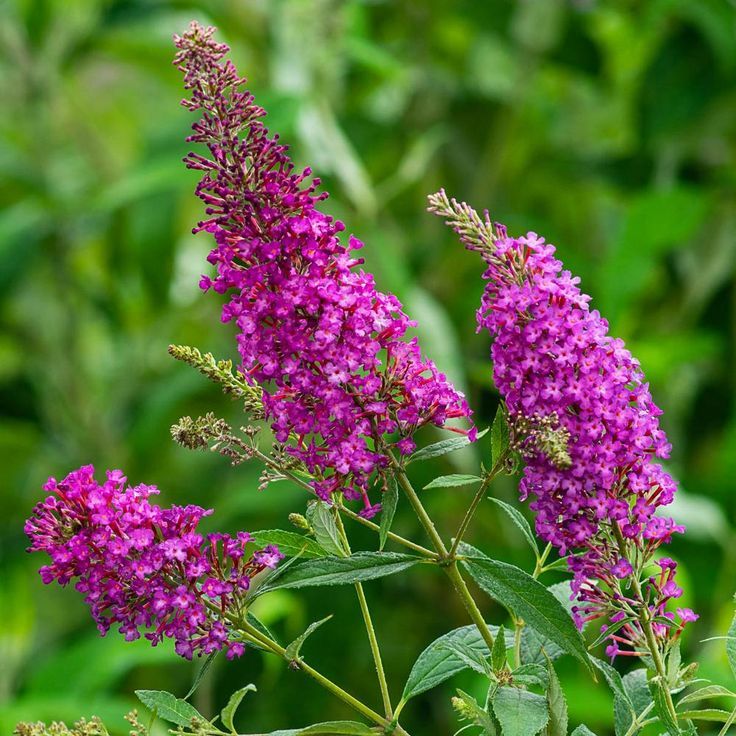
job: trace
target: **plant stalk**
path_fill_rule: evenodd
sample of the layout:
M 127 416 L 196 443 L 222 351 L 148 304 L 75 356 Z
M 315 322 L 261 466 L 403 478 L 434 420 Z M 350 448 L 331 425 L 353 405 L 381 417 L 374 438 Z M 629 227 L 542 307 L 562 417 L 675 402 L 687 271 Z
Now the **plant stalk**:
M 328 678 L 302 660 L 290 660 L 286 653 L 286 649 L 259 631 L 254 627 L 241 619 L 238 624 L 242 632 L 252 641 L 260 645 L 289 662 L 291 666 L 300 669 L 311 677 L 327 690 L 359 713 L 364 717 L 385 729 L 391 728 L 391 722 L 353 696 Z M 401 736 L 408 736 L 407 732 L 398 724 L 393 732 Z
M 393 711 L 384 668 L 375 630 L 363 587 L 361 583 L 357 581 L 355 588 L 367 634 L 374 663 L 386 717 L 390 721 L 393 717 Z M 341 507 L 337 506 L 334 516 L 340 537 L 347 552 L 351 551 L 347 535 L 339 512 Z
M 649 652 L 652 658 L 656 672 L 660 679 L 667 709 L 672 719 L 676 724 L 678 717 L 670 692 L 667 675 L 661 653 L 652 627 L 648 608 L 645 602 L 639 579 L 635 573 L 631 577 L 632 588 L 641 604 L 639 619 Z M 626 543 L 616 522 L 612 524 L 614 534 L 619 545 L 620 553 L 625 557 L 626 549 Z
M 277 471 L 314 495 L 314 489 L 303 479 L 294 473 L 281 467 L 268 456 L 256 448 L 252 448 L 253 456 L 256 457 L 267 466 Z M 399 535 L 389 531 L 387 535 L 388 539 L 428 558 L 437 558 L 437 554 L 431 550 L 421 545 L 415 543 Z M 377 533 L 380 533 L 380 528 L 377 524 L 342 506 L 338 507 L 342 514 Z
M 472 519 L 490 484 L 500 471 L 501 464 L 497 463 L 491 471 L 489 471 L 483 479 L 459 527 L 449 552 L 450 558 L 454 558 L 456 554 L 458 547 Z
M 404 491 L 439 556 L 440 564 L 452 582 L 455 589 L 462 601 L 471 619 L 477 628 L 488 648 L 492 650 L 494 642 L 494 638 L 466 583 L 461 574 L 456 560 L 449 553 L 432 520 L 429 516 L 405 472 L 390 452 L 389 457 L 395 469 L 398 482 Z

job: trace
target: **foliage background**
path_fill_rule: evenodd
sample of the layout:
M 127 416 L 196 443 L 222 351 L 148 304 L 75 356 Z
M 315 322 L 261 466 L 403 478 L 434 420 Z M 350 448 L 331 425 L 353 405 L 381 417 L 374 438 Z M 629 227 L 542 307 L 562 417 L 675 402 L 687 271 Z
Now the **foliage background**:
M 333 194 L 327 206 L 367 243 L 364 253 L 382 288 L 395 291 L 419 321 L 426 351 L 468 392 L 480 425 L 488 424 L 497 400 L 490 378 L 487 338 L 474 333 L 474 312 L 482 289 L 479 260 L 462 252 L 449 231 L 424 212 L 425 195 L 443 186 L 518 230 L 532 229 L 546 235 L 644 365 L 675 448 L 671 465 L 684 489 L 675 511 L 689 526 L 688 537 L 672 547 L 683 565 L 688 597 L 702 615 L 686 643 L 706 673 L 727 680 L 722 642 L 699 642 L 726 629 L 736 577 L 733 515 L 736 486 L 735 328 L 736 140 L 736 7 L 731 0 L 464 0 L 201 0 L 8 0 L 0 4 L 0 367 L 2 482 L 0 625 L 0 732 L 9 733 L 19 718 L 69 718 L 98 713 L 120 730 L 135 687 L 186 691 L 197 666 L 175 659 L 169 648 L 99 639 L 74 591 L 43 587 L 35 572 L 40 560 L 26 557 L 22 525 L 48 473 L 60 476 L 84 462 L 125 469 L 131 480 L 159 483 L 166 501 L 194 501 L 218 509 L 213 524 L 227 529 L 284 526 L 287 513 L 304 505 L 302 494 L 281 484 L 258 494 L 256 468 L 231 469 L 214 456 L 189 454 L 170 443 L 167 427 L 181 415 L 213 407 L 237 419 L 238 412 L 209 385 L 165 354 L 169 341 L 191 343 L 225 357 L 235 352 L 231 330 L 218 324 L 219 299 L 199 295 L 197 284 L 209 243 L 189 233 L 201 210 L 191 193 L 196 177 L 179 164 L 191 118 L 178 105 L 181 79 L 171 64 L 171 36 L 194 18 L 218 25 L 238 64 L 300 163 L 311 162 Z M 304 678 L 254 652 L 236 664 L 216 663 L 196 697 L 205 713 L 221 707 L 230 691 L 251 680 L 260 688 L 240 714 L 242 730 L 257 731 L 346 716 L 345 711 Z M 436 636 L 467 621 L 439 575 L 420 572 L 373 583 L 368 589 L 396 696 L 416 654 Z M 331 594 L 279 595 L 260 614 L 287 637 L 330 612 L 336 617 L 309 642 L 307 656 L 350 688 L 375 700 L 370 657 L 350 589 Z M 609 693 L 568 662 L 562 676 L 574 720 L 606 734 L 612 705 Z M 450 685 L 473 690 L 472 678 L 459 677 L 406 708 L 406 726 L 417 734 L 451 734 Z M 491 553 L 527 565 L 525 547 L 488 505 L 477 517 L 470 538 Z M 427 501 L 448 534 L 461 516 L 469 490 L 428 492 Z M 408 535 L 421 532 L 402 508 L 396 522 Z M 513 485 L 497 483 L 493 492 L 512 500 Z M 488 620 L 501 621 L 502 612 L 486 601 Z M 456 461 L 467 469 L 478 459 L 468 455 Z M 358 533 L 356 545 L 374 543 Z

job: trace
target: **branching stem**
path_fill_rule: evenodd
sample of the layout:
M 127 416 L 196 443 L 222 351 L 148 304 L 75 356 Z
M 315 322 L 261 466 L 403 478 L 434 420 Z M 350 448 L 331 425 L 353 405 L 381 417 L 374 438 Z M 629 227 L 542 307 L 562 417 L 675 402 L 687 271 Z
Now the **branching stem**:
M 452 582 L 469 615 L 489 649 L 493 648 L 494 638 L 483 616 L 471 594 L 461 574 L 456 560 L 449 552 L 406 474 L 404 470 L 393 455 L 389 453 L 390 460 L 395 470 L 397 481 L 407 496 L 419 520 L 429 537 L 439 557 L 440 564 Z

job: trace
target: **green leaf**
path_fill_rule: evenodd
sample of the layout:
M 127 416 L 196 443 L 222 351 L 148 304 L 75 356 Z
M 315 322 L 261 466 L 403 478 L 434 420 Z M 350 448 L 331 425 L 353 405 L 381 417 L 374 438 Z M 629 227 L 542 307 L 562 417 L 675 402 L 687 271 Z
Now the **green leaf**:
M 472 647 L 457 639 L 450 639 L 443 644 L 443 647 L 450 650 L 456 657 L 464 663 L 467 668 L 471 669 L 480 674 L 490 677 L 492 672 L 485 657 L 479 652 Z
M 413 666 L 406 683 L 402 696 L 402 702 L 435 687 L 466 668 L 467 664 L 445 645 L 449 641 L 460 641 L 483 656 L 489 656 L 490 653 L 475 625 L 468 625 L 453 630 L 441 636 L 429 645 L 419 656 Z M 507 647 L 513 646 L 513 637 L 509 636 L 510 632 L 505 633 Z M 488 625 L 494 636 L 498 636 L 498 627 Z
M 720 685 L 712 684 L 689 693 L 681 698 L 676 706 L 680 707 L 686 703 L 699 701 L 712 698 L 726 697 L 735 698 L 735 693 Z
M 567 736 L 568 722 L 568 708 L 562 688 L 551 661 L 548 661 L 548 667 L 549 683 L 546 694 L 549 719 L 546 730 L 547 736 Z
M 458 699 L 462 702 L 462 718 L 468 719 L 471 723 L 481 727 L 483 736 L 496 736 L 496 729 L 490 714 L 483 708 L 478 703 L 472 696 L 459 689 L 456 691 Z
M 648 683 L 648 673 L 646 668 L 641 668 L 629 672 L 621 678 L 626 692 L 636 714 L 639 715 L 644 709 L 650 705 L 652 701 L 651 694 Z
M 496 672 L 501 671 L 506 663 L 506 644 L 504 627 L 500 625 L 498 633 L 495 638 L 491 654 L 491 658 L 493 669 Z
M 296 563 L 274 582 L 267 581 L 258 591 L 258 595 L 277 589 L 295 589 L 299 588 L 350 584 L 380 578 L 403 571 L 422 561 L 422 558 L 405 554 L 389 552 L 358 552 L 348 557 L 325 557 Z
M 511 520 L 520 531 L 537 557 L 539 556 L 539 550 L 537 542 L 531 527 L 526 519 L 517 508 L 501 500 L 494 497 L 488 497 L 490 501 L 497 505 L 508 514 Z
M 592 663 L 603 675 L 614 694 L 614 696 L 620 698 L 630 709 L 633 716 L 635 712 L 634 706 L 625 687 L 620 674 L 615 668 L 605 661 L 593 657 L 589 658 Z
M 531 663 L 533 664 L 524 664 L 520 666 L 513 671 L 513 681 L 518 684 L 531 685 L 540 685 L 545 691 L 549 683 L 549 675 L 548 668 L 540 664 Z
M 672 647 L 669 652 L 667 659 L 667 681 L 666 686 L 671 689 L 676 688 L 679 682 L 679 678 L 681 659 L 680 641 L 678 640 Z
M 330 722 L 319 723 L 300 729 L 294 729 L 280 730 L 271 732 L 266 736 L 375 736 L 374 731 L 366 725 L 358 722 L 348 721 L 334 721 Z
M 554 661 L 564 654 L 564 650 L 553 641 L 532 627 L 527 625 L 523 628 L 521 647 L 522 661 L 528 663 L 546 664 L 547 657 Z M 572 618 L 572 608 L 574 602 L 570 600 L 571 592 L 569 581 L 562 581 L 546 587 L 548 591 L 554 596 Z
M 234 717 L 245 695 L 249 692 L 255 692 L 257 689 L 254 684 L 249 684 L 244 687 L 234 692 L 230 697 L 227 704 L 222 710 L 220 715 L 223 725 L 227 728 L 231 730 L 233 734 L 237 733 L 234 724 Z
M 515 616 L 523 620 L 592 670 L 585 644 L 569 613 L 552 593 L 529 574 L 512 565 L 485 557 L 478 550 L 462 542 L 458 551 L 467 558 L 461 563 L 483 590 L 509 610 Z
M 373 733 L 372 729 L 366 725 L 362 723 L 350 721 L 335 721 L 316 724 L 299 731 L 299 736 L 322 736 L 322 734 L 336 734 L 340 736 L 367 736 Z
M 441 476 L 436 478 L 426 485 L 424 486 L 424 490 L 439 488 L 457 487 L 464 486 L 483 481 L 480 477 L 474 475 L 460 474 L 451 474 L 453 475 Z
M 385 491 L 382 498 L 382 506 L 379 535 L 379 550 L 383 550 L 388 537 L 393 521 L 398 502 L 399 493 L 397 483 L 393 475 L 389 477 L 387 489 Z
M 678 714 L 678 718 L 685 720 L 697 720 L 721 722 L 727 722 L 731 717 L 731 712 L 718 709 L 704 709 L 702 710 L 686 711 Z
M 200 685 L 202 680 L 209 669 L 220 652 L 217 650 L 208 655 L 198 670 L 188 693 L 185 695 L 184 700 L 188 700 L 194 693 Z
M 276 638 L 264 623 L 262 622 L 249 610 L 246 614 L 246 621 L 267 637 L 274 641 L 278 641 Z M 250 647 L 263 651 L 269 651 L 254 642 L 249 642 Z
M 491 450 L 492 464 L 494 469 L 498 468 L 505 460 L 505 456 L 509 448 L 509 441 L 510 439 L 506 411 L 502 402 L 498 407 L 495 415 L 491 430 Z
M 135 694 L 143 704 L 163 720 L 183 726 L 189 726 L 194 718 L 204 723 L 209 722 L 191 704 L 166 691 L 154 690 L 136 690 Z
M 591 657 L 591 662 L 600 670 L 614 694 L 614 725 L 616 736 L 624 736 L 628 731 L 637 713 L 636 709 L 618 671 L 605 661 Z
M 732 674 L 736 677 L 736 614 L 731 623 L 727 632 L 726 649 L 727 657 Z
M 548 723 L 548 712 L 545 698 L 532 692 L 512 687 L 505 686 L 497 689 L 492 701 L 493 711 L 501 726 L 504 736 L 534 736 Z
M 589 729 L 586 725 L 581 724 L 572 731 L 571 736 L 596 736 L 596 734 Z
M 253 541 L 258 547 L 264 547 L 271 544 L 278 546 L 280 551 L 287 557 L 298 556 L 304 558 L 324 557 L 328 553 L 316 541 L 295 532 L 277 529 L 261 530 L 252 533 Z
M 287 646 L 285 650 L 284 657 L 290 660 L 296 660 L 299 656 L 301 647 L 309 636 L 322 625 L 332 618 L 332 614 L 318 621 L 311 623 L 304 632 Z
M 650 682 L 653 692 L 653 696 L 655 707 L 655 711 L 662 724 L 667 730 L 670 736 L 677 736 L 681 731 L 680 727 L 676 719 L 671 714 L 667 705 L 667 683 L 657 678 Z
M 436 442 L 418 450 L 410 456 L 406 463 L 407 465 L 414 462 L 426 460 L 441 456 L 457 450 L 472 444 L 465 435 L 460 437 L 454 437 Z M 477 440 L 482 437 L 488 432 L 487 428 L 477 434 Z
M 342 556 L 346 556 L 346 552 L 343 545 L 333 514 L 332 508 L 322 500 L 314 500 L 309 502 L 306 513 L 307 519 L 314 531 L 315 537 L 318 545 L 331 555 Z

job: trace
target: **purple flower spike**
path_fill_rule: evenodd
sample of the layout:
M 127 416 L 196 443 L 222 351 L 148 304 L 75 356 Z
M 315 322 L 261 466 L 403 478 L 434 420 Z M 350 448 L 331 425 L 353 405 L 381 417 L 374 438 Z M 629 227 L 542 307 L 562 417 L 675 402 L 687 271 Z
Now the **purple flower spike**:
M 193 152 L 186 159 L 188 167 L 204 172 L 196 193 L 205 204 L 207 217 L 195 230 L 209 232 L 217 243 L 207 259 L 216 267 L 216 278 L 203 277 L 201 287 L 229 296 L 222 310 L 222 321 L 235 323 L 243 372 L 264 387 L 264 406 L 278 442 L 289 442 L 289 449 L 320 481 L 314 488 L 323 499 L 341 491 L 347 499 L 362 499 L 368 515 L 374 507 L 367 497 L 372 475 L 387 465 L 385 450 L 389 435 L 398 435 L 398 451 L 403 454 L 413 446 L 408 440 L 422 424 L 444 426 L 449 418 L 471 416 L 466 402 L 431 361 L 422 358 L 416 339 L 406 340 L 406 332 L 413 325 L 395 296 L 377 291 L 372 276 L 359 269 L 363 261 L 354 255 L 363 245 L 352 235 L 345 246 L 338 237 L 345 225 L 316 209 L 327 193 L 316 194 L 319 179 L 310 179 L 309 168 L 298 174 L 277 136 L 270 137 L 261 120 L 266 111 L 256 105 L 230 61 L 220 61 L 229 48 L 212 40 L 213 30 L 194 23 L 184 35 L 175 39 L 178 50 L 175 60 L 192 95 L 182 103 L 189 109 L 203 113 L 188 141 L 204 144 L 209 150 L 209 158 Z
M 651 616 L 665 618 L 665 605 L 683 592 L 674 584 L 675 562 L 661 560 L 662 575 L 642 580 L 659 547 L 685 528 L 655 513 L 673 500 L 677 484 L 656 460 L 667 458 L 671 448 L 658 420 L 661 410 L 655 405 L 640 366 L 620 339 L 610 337 L 606 320 L 589 307 L 590 297 L 580 291 L 579 282 L 555 257 L 555 248 L 533 232 L 517 239 L 464 203 L 449 200 L 443 190 L 430 198 L 430 211 L 445 217 L 467 248 L 480 253 L 488 266 L 483 276 L 487 283 L 478 314 L 478 329 L 487 329 L 492 336 L 493 380 L 507 406 L 514 444 L 526 461 L 520 488 L 522 500 L 531 496 L 538 534 L 570 559 L 573 591 L 581 605 L 574 610 L 578 623 L 622 612 L 642 611 L 648 608 Z M 635 647 L 641 640 L 641 630 L 635 622 L 621 629 L 610 648 L 612 657 L 621 653 L 618 644 Z M 677 636 L 674 621 L 658 624 L 660 636 Z M 642 588 L 641 596 L 631 588 L 633 576 Z
M 162 508 L 149 502 L 158 491 L 153 485 L 126 486 L 126 477 L 119 471 L 109 471 L 102 486 L 95 481 L 93 466 L 85 466 L 69 474 L 61 483 L 51 478 L 43 488 L 52 494 L 36 506 L 24 529 L 31 541 L 30 551 L 46 551 L 52 562 L 39 570 L 44 583 L 58 582 L 64 586 L 74 580 L 76 589 L 82 593 L 103 636 L 115 625 L 128 641 L 140 638 L 142 631 L 154 646 L 165 638 L 174 639 L 176 652 L 186 658 L 224 649 L 230 659 L 243 654 L 245 646 L 229 631 L 228 614 L 240 610 L 240 597 L 248 588 L 252 577 L 267 567 L 274 567 L 283 556 L 274 545 L 248 556 L 244 549 L 251 535 L 210 534 L 206 539 L 196 531 L 200 520 L 212 512 L 196 506 Z

